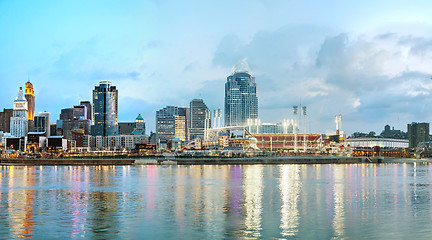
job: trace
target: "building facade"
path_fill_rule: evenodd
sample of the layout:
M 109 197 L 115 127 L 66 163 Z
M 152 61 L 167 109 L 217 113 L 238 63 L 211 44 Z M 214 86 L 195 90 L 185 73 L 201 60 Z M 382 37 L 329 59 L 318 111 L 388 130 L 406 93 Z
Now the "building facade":
M 6 132 L 10 132 L 10 120 L 13 115 L 13 109 L 4 109 L 3 112 L 0 112 L 0 131 Z
M 92 135 L 97 136 L 109 136 L 118 135 L 118 91 L 115 86 L 112 86 L 111 82 L 107 81 L 102 81 L 93 91 L 92 128 Z
M 429 123 L 421 123 L 412 122 L 412 123 L 407 125 L 407 135 L 409 142 L 409 148 L 413 148 L 417 147 L 418 143 L 423 142 L 428 142 L 430 141 L 429 136 Z
M 45 136 L 48 137 L 50 137 L 51 133 L 50 124 L 50 113 L 48 112 L 41 112 L 40 111 L 39 116 L 35 116 L 34 119 L 35 132 L 45 132 Z
M 35 107 L 35 98 L 34 91 L 32 83 L 31 84 L 29 80 L 25 85 L 25 97 L 28 103 L 28 127 L 30 132 L 34 131 L 34 125 Z
M 80 105 L 86 106 L 87 114 L 86 120 L 87 119 L 91 120 L 92 118 L 92 106 L 90 102 L 91 101 L 80 101 Z
M 207 126 L 208 129 L 211 125 L 211 117 L 207 116 L 210 114 L 209 110 L 203 100 L 204 99 L 193 99 L 190 103 L 190 122 L 189 136 L 190 140 L 196 139 L 199 138 L 203 139 L 204 137 L 204 131 Z M 207 118 L 208 120 L 206 124 L 206 122 Z
M 190 110 L 189 108 L 170 106 L 168 106 L 156 112 L 156 139 L 157 143 L 166 144 L 170 140 L 177 138 L 184 140 L 188 140 L 188 133 L 190 122 L 189 117 L 190 119 Z
M 232 74 L 227 79 L 225 86 L 225 126 L 242 126 L 246 125 L 248 119 L 254 119 L 258 118 L 258 101 L 256 89 L 255 77 L 252 76 L 248 65 L 246 61 L 242 60 L 233 67 Z
M 19 92 L 14 102 L 13 115 L 10 120 L 10 132 L 13 137 L 23 137 L 27 135 L 28 131 L 28 104 L 21 87 L 20 88 Z

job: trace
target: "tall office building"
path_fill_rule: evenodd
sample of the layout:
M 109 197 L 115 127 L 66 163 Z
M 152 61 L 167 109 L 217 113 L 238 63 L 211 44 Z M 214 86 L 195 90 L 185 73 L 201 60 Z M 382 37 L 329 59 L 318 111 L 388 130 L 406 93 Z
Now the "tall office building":
M 170 106 L 168 106 L 156 112 L 156 140 L 158 144 L 160 143 L 164 144 L 171 140 L 175 138 L 182 140 L 188 140 L 188 135 L 187 135 L 189 123 L 188 124 L 189 119 L 190 109 L 189 108 Z
M 29 132 L 33 132 L 34 130 L 34 125 L 35 107 L 35 98 L 34 91 L 32 83 L 31 84 L 29 80 L 25 85 L 25 97 L 28 103 L 28 128 Z
M 51 130 L 50 127 L 50 113 L 48 112 L 40 112 L 39 115 L 34 117 L 34 122 L 35 132 L 45 132 L 45 136 L 48 137 L 50 137 Z
M 118 91 L 115 86 L 112 86 L 111 82 L 107 81 L 102 81 L 93 91 L 92 128 L 92 135 L 97 136 L 107 136 L 118 135 Z
M 190 140 L 196 139 L 199 138 L 203 139 L 204 137 L 204 130 L 206 123 L 205 124 L 206 118 L 206 112 L 208 112 L 209 111 L 206 105 L 203 100 L 204 99 L 193 99 L 190 103 L 190 123 L 189 136 Z M 210 127 L 211 123 L 207 123 L 210 125 L 206 127 Z
M 87 119 L 90 119 L 91 121 L 92 117 L 92 106 L 90 102 L 91 101 L 80 101 L 80 105 L 82 105 L 86 106 L 87 110 Z
M 10 120 L 13 115 L 13 109 L 4 109 L 3 112 L 0 112 L 0 131 L 6 132 L 10 132 Z
M 22 137 L 27 135 L 28 131 L 28 104 L 21 87 L 20 88 L 19 92 L 14 102 L 13 115 L 14 116 L 10 118 L 10 132 L 12 136 L 17 137 Z
M 245 126 L 248 119 L 258 119 L 258 100 L 256 92 L 256 86 L 255 77 L 252 76 L 250 69 L 246 61 L 242 60 L 233 66 L 232 73 L 227 79 L 225 86 L 225 126 Z
M 423 142 L 429 142 L 429 123 L 418 123 L 414 122 L 412 123 L 407 125 L 407 135 L 409 142 L 409 148 L 413 148 L 417 147 L 418 143 Z

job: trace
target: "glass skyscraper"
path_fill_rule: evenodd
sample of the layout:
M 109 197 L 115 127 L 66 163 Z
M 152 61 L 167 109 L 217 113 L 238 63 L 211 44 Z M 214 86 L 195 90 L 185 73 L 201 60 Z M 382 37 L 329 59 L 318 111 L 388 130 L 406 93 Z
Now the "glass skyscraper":
M 107 81 L 102 81 L 93 91 L 92 132 L 92 136 L 107 136 L 118 135 L 118 91 L 115 86 L 111 86 L 111 82 Z
M 256 92 L 256 86 L 255 77 L 253 77 L 246 61 L 242 60 L 233 67 L 231 76 L 230 74 L 225 85 L 225 126 L 245 126 L 248 119 L 258 119 L 258 100 Z
M 209 114 L 209 110 L 203 100 L 204 99 L 193 99 L 190 103 L 190 114 L 191 126 L 189 132 L 190 140 L 191 140 L 198 138 L 204 139 L 204 132 L 206 123 L 206 114 Z M 210 127 L 210 123 L 207 124 L 209 124 L 208 128 Z

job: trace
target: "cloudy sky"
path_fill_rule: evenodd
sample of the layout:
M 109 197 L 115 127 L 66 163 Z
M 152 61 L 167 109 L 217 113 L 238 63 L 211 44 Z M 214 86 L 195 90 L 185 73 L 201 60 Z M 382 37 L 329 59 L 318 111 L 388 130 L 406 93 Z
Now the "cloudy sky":
M 334 128 L 334 115 L 343 115 L 343 129 L 349 134 L 356 131 L 381 131 L 387 123 L 406 132 L 406 124 L 415 121 L 431 122 L 432 82 L 432 3 L 428 1 L 368 1 L 232 0 L 206 1 L 193 0 L 103 1 L 0 1 L 0 108 L 11 108 L 19 87 L 24 85 L 29 76 L 35 87 L 36 111 L 48 111 L 52 113 L 52 121 L 58 120 L 60 109 L 70 107 L 82 100 L 91 100 L 91 90 L 102 80 L 110 80 L 119 90 L 119 121 L 132 121 L 141 112 L 150 131 L 155 129 L 155 111 L 167 105 L 188 106 L 192 98 L 202 98 L 211 109 L 223 107 L 224 85 L 233 65 L 241 59 L 247 59 L 258 85 L 259 115 L 263 122 L 279 122 L 286 118 L 292 118 L 292 106 L 302 104 L 308 107 L 307 128 L 314 132 L 323 133 Z

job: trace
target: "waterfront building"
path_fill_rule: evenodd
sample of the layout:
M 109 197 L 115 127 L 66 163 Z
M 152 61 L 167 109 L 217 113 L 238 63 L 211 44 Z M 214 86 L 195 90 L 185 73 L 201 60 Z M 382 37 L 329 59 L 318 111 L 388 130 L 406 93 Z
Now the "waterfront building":
M 149 136 L 145 135 L 116 135 L 114 136 L 87 136 L 89 137 L 83 136 L 84 140 L 82 146 L 89 149 L 94 150 L 104 150 L 117 151 L 130 150 L 135 149 L 136 145 L 145 144 L 149 144 Z M 77 140 L 77 148 L 79 144 Z
M 260 150 L 273 151 L 284 151 L 282 150 L 298 152 L 299 151 L 317 151 L 321 149 L 323 144 L 323 140 L 321 134 L 251 134 L 256 140 L 257 146 Z
M 92 136 L 107 136 L 118 135 L 118 91 L 115 86 L 112 86 L 111 82 L 107 81 L 102 81 L 93 91 L 93 107 L 92 111 L 93 115 L 92 120 Z
M 185 139 L 183 140 L 188 140 L 188 135 L 187 135 L 190 124 L 190 109 L 183 107 L 168 106 L 156 112 L 156 141 L 160 144 L 164 145 L 170 140 L 174 138 Z
M 4 109 L 3 112 L 0 112 L 0 131 L 6 132 L 10 132 L 10 120 L 13 115 L 13 109 Z
M 25 85 L 25 97 L 28 103 L 28 128 L 30 132 L 34 131 L 34 125 L 35 107 L 35 98 L 34 91 L 32 83 L 31 84 L 29 80 Z
M 233 67 L 231 75 L 227 77 L 227 81 L 225 85 L 225 126 L 245 126 L 247 123 L 247 119 L 258 119 L 258 102 L 255 78 L 251 73 L 250 69 L 246 61 L 242 60 Z
M 409 142 L 409 148 L 413 148 L 417 147 L 418 143 L 423 142 L 428 142 L 430 141 L 429 136 L 429 123 L 420 123 L 412 122 L 411 124 L 407 124 L 407 135 Z
M 206 120 L 208 119 L 207 127 L 211 127 L 211 118 L 207 116 L 207 119 L 206 117 L 210 112 L 203 100 L 204 99 L 193 99 L 190 103 L 190 122 L 189 136 L 190 140 L 196 139 L 199 138 L 203 139 L 204 137 L 204 132 L 206 125 Z
M 41 151 L 42 150 L 46 147 L 45 145 L 47 137 L 45 136 L 45 132 L 29 132 L 28 134 L 26 147 L 26 151 L 33 152 Z
M 345 140 L 345 145 L 349 146 L 352 148 L 372 148 L 376 146 L 378 146 L 382 148 L 408 148 L 409 146 L 409 141 L 405 139 L 400 139 L 380 138 L 349 138 Z
M 50 113 L 48 112 L 41 112 L 40 111 L 39 116 L 35 116 L 34 119 L 35 132 L 45 132 L 45 136 L 48 137 L 50 137 L 51 133 L 50 124 Z
M 14 102 L 13 115 L 10 120 L 10 131 L 12 136 L 17 137 L 23 137 L 27 135 L 28 131 L 28 103 L 25 97 L 21 86 L 20 89 L 16 98 Z

